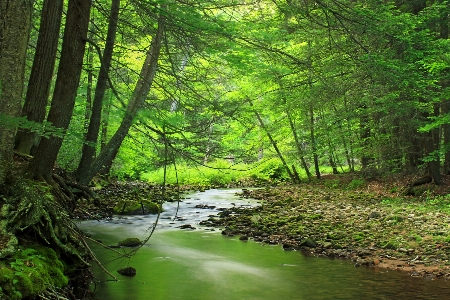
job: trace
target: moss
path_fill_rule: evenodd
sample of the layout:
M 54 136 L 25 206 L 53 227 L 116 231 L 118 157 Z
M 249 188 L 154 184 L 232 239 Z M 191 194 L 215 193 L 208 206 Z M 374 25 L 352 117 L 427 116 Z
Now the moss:
M 357 233 L 353 235 L 353 239 L 356 241 L 359 241 L 364 239 L 364 234 L 362 233 Z
M 157 214 L 160 210 L 160 208 L 162 212 L 161 206 L 158 204 L 149 200 L 142 200 L 138 201 L 132 200 L 120 200 L 113 209 L 114 213 L 117 214 L 133 215 L 134 214 Z
M 119 242 L 118 245 L 118 246 L 131 247 L 136 247 L 142 244 L 142 242 L 137 238 L 128 238 L 124 240 Z
M 397 215 L 391 215 L 387 216 L 384 220 L 387 222 L 391 221 L 391 222 L 395 223 L 399 223 L 404 221 L 404 217 Z
M 446 236 L 444 240 L 446 243 L 450 243 L 450 235 Z
M 57 257 L 56 253 L 52 249 L 41 246 L 33 246 L 33 248 L 21 248 L 9 259 L 0 261 L 0 298 L 20 299 L 23 297 L 28 297 L 35 296 L 49 287 L 65 287 L 68 283 L 68 279 L 64 274 L 64 265 Z

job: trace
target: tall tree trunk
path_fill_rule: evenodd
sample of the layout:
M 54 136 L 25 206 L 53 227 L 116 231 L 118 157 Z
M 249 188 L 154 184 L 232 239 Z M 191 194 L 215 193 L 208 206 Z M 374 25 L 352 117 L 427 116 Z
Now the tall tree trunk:
M 433 160 L 428 162 L 427 165 L 430 175 L 434 179 L 435 184 L 439 185 L 441 184 L 440 163 L 440 157 L 438 152 L 440 144 L 439 128 L 431 129 L 426 135 L 425 139 L 425 144 L 426 150 L 428 155 L 432 155 L 434 158 Z M 433 116 L 435 117 L 439 116 L 439 105 L 434 103 L 434 109 Z
M 111 110 L 112 94 L 110 92 L 109 97 L 109 98 L 106 104 L 103 109 L 103 111 L 101 123 L 101 132 L 100 139 L 101 137 L 100 144 L 100 152 L 104 150 L 106 146 L 107 142 L 108 133 L 109 121 L 110 112 Z
M 101 169 L 105 165 L 111 163 L 115 156 L 130 128 L 135 117 L 145 101 L 151 88 L 155 74 L 157 70 L 162 41 L 165 25 L 165 17 L 160 16 L 158 22 L 158 27 L 157 32 L 152 41 L 151 45 L 140 73 L 140 78 L 137 83 L 122 121 L 119 127 L 111 139 L 100 154 L 96 157 L 83 177 L 78 179 L 81 184 L 88 184 L 92 179 Z
M 103 100 L 107 86 L 108 75 L 111 63 L 113 52 L 116 35 L 119 14 L 120 6 L 120 0 L 113 0 L 111 4 L 111 10 L 109 18 L 109 22 L 105 48 L 103 53 L 103 57 L 101 61 L 101 66 L 97 82 L 88 130 L 85 142 L 82 149 L 82 156 L 76 172 L 76 177 L 78 181 L 89 171 L 89 168 L 96 154 L 96 146 L 100 129 Z
M 82 67 L 90 15 L 91 1 L 87 0 L 69 0 L 61 54 L 56 82 L 51 106 L 47 120 L 52 123 L 55 127 L 67 130 L 71 119 L 77 93 Z M 41 139 L 34 157 L 30 163 L 28 171 L 31 175 L 41 180 L 43 179 L 49 182 L 53 182 L 52 177 L 52 170 L 62 143 L 63 137 L 53 137 Z
M 446 175 L 450 175 L 450 124 L 444 124 L 443 126 L 442 124 L 443 134 L 443 140 L 445 152 L 444 159 L 443 173 Z M 442 105 L 442 114 L 446 114 L 447 116 L 450 112 L 450 99 L 444 99 Z
M 1 0 L 0 3 L 0 119 L 5 120 L 19 116 L 24 84 L 24 76 L 26 57 L 26 53 L 31 23 L 31 18 L 33 1 L 29 0 Z M 11 128 L 5 124 L 0 126 L 0 185 L 3 184 L 11 169 L 13 160 L 13 153 L 15 128 Z
M 208 133 L 208 138 L 205 153 L 203 163 L 205 165 L 207 164 L 212 152 L 212 145 L 211 147 L 212 142 L 211 142 L 214 126 L 214 119 L 213 117 L 209 126 Z
M 36 47 L 35 54 L 24 105 L 22 109 L 22 116 L 26 116 L 28 120 L 40 123 L 44 120 L 56 58 L 61 22 L 63 7 L 63 0 L 45 0 L 43 4 L 39 29 L 39 33 Z M 37 145 L 39 137 L 34 133 L 28 130 L 24 129 L 19 131 L 16 137 L 16 150 L 21 153 L 30 154 L 31 148 Z
M 270 141 L 277 154 L 290 178 L 292 183 L 298 183 L 294 174 L 290 169 L 286 162 L 277 145 L 276 141 L 275 141 L 265 125 L 261 117 L 258 112 L 254 109 L 253 110 L 254 114 L 255 114 L 262 129 L 263 129 Z M 249 104 L 253 109 L 253 105 L 250 99 L 248 99 Z
M 287 108 L 285 112 L 286 112 L 291 130 L 293 135 L 297 151 L 297 153 L 300 159 L 303 168 L 309 180 L 311 179 L 312 175 L 309 169 L 305 160 L 303 151 L 302 146 L 298 137 L 297 131 L 293 122 L 292 117 L 288 109 Z
M 94 74 L 93 73 L 93 62 L 94 56 L 93 54 L 94 48 L 93 44 L 89 44 L 87 51 L 86 57 L 87 63 L 86 61 L 87 76 L 86 99 L 85 109 L 84 122 L 84 132 L 83 130 L 84 135 L 83 140 L 86 141 L 87 133 L 89 125 L 89 121 L 92 113 L 92 90 Z M 92 40 L 95 33 L 95 27 L 91 22 L 88 39 Z M 90 21 L 93 22 L 93 20 Z
M 442 129 L 443 131 L 443 138 L 445 154 L 444 159 L 444 168 L 443 173 L 450 176 L 450 124 L 444 124 Z M 440 29 L 440 38 L 447 40 L 449 37 L 449 5 L 447 4 L 441 12 L 440 23 L 439 25 Z M 450 99 L 447 98 L 442 100 L 441 107 L 441 113 L 444 115 L 448 115 L 450 112 Z M 443 90 L 449 87 L 449 82 L 447 78 L 449 77 L 447 73 L 441 84 Z M 443 4 L 445 0 L 440 0 L 439 3 Z
M 370 142 L 371 137 L 370 122 L 369 116 L 364 111 L 360 118 L 360 131 L 361 129 L 360 135 L 362 144 L 363 152 L 361 158 L 361 163 L 362 171 L 365 176 L 372 177 L 376 175 L 375 159 L 370 153 L 372 152 L 371 141 Z M 367 109 L 364 104 L 361 109 L 365 110 Z
M 321 179 L 321 177 L 318 158 L 316 141 L 315 136 L 315 130 L 314 113 L 313 106 L 311 103 L 309 107 L 310 123 L 310 133 L 311 143 L 313 155 L 314 164 L 316 177 L 317 179 Z
M 351 138 L 349 138 L 349 147 L 347 148 L 345 140 L 345 139 L 344 135 L 342 138 L 343 140 L 343 144 L 346 150 L 346 154 L 347 162 L 349 166 L 350 170 L 350 172 L 355 172 L 354 163 L 353 143 Z M 346 94 L 344 94 L 344 106 L 346 115 L 350 114 L 349 113 Z M 350 119 L 349 121 L 347 117 L 346 123 L 347 125 L 347 132 L 351 134 L 352 130 L 350 123 Z M 337 109 L 334 110 L 337 111 Z

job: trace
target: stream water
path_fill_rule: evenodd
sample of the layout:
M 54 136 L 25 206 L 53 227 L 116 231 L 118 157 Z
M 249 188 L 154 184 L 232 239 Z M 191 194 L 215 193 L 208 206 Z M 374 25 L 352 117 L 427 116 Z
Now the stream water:
M 294 251 L 283 251 L 280 246 L 264 246 L 252 241 L 244 242 L 235 237 L 226 237 L 221 235 L 219 230 L 213 230 L 197 225 L 200 221 L 218 213 L 217 208 L 244 205 L 258 205 L 255 201 L 240 199 L 234 195 L 238 190 L 212 190 L 192 194 L 180 204 L 178 218 L 174 220 L 177 203 L 168 203 L 164 205 L 165 212 L 161 216 L 158 226 L 149 242 L 130 259 L 118 258 L 118 255 L 95 244 L 91 245 L 98 258 L 111 273 L 118 276 L 119 281 L 114 281 L 104 272 L 97 270 L 95 283 L 96 299 L 120 300 L 167 299 L 209 299 L 303 299 L 307 300 L 320 299 L 450 299 L 450 285 L 448 281 L 414 278 L 402 272 L 365 267 L 355 268 L 351 262 L 344 260 L 333 260 L 308 256 Z M 151 225 L 155 220 L 155 216 L 131 216 L 107 221 L 83 221 L 78 226 L 86 233 L 108 245 L 112 245 L 127 237 L 139 237 L 142 241 L 149 232 Z M 138 270 L 135 277 L 123 277 L 115 271 L 125 266 L 132 266 Z M 176 228 L 184 224 L 191 224 L 196 230 Z M 200 208 L 203 204 L 214 208 Z

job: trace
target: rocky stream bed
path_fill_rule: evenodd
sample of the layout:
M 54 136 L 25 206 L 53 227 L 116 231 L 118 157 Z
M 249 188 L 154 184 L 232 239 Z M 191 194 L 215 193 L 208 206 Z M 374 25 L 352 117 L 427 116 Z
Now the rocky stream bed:
M 413 276 L 421 276 L 429 278 L 450 278 L 450 215 L 437 208 L 432 208 L 433 203 L 425 203 L 415 198 L 408 200 L 403 199 L 403 203 L 393 203 L 382 195 L 376 196 L 363 192 L 326 189 L 322 187 L 300 186 L 287 186 L 252 190 L 244 190 L 242 196 L 263 200 L 263 206 L 248 208 L 235 207 L 220 213 L 218 217 L 210 218 L 200 224 L 208 226 L 224 226 L 223 235 L 239 235 L 241 240 L 251 239 L 257 242 L 272 244 L 280 244 L 284 250 L 301 250 L 323 257 L 351 259 L 356 267 L 362 266 L 387 268 L 409 272 Z
M 438 201 L 434 198 L 414 197 L 398 197 L 363 187 L 358 189 L 347 189 L 328 184 L 311 185 L 285 185 L 255 189 L 243 189 L 241 197 L 261 200 L 261 206 L 249 208 L 237 206 L 221 210 L 219 214 L 199 223 L 203 226 L 220 228 L 225 236 L 239 236 L 242 241 L 252 240 L 256 242 L 271 244 L 278 244 L 286 251 L 294 250 L 303 251 L 322 257 L 349 259 L 357 268 L 362 266 L 386 268 L 405 271 L 414 276 L 432 279 L 450 279 L 450 200 L 445 197 Z M 138 183 L 115 184 L 98 192 L 103 200 L 101 208 L 96 207 L 92 204 L 81 205 L 78 214 L 79 218 L 93 217 L 103 218 L 112 215 L 119 202 L 121 207 L 124 199 L 143 199 L 161 201 L 158 195 L 160 188 Z M 176 198 L 174 188 L 169 187 L 166 199 L 172 201 Z M 180 227 L 185 230 L 194 230 L 197 224 Z M 190 187 L 184 187 L 184 192 L 188 191 Z

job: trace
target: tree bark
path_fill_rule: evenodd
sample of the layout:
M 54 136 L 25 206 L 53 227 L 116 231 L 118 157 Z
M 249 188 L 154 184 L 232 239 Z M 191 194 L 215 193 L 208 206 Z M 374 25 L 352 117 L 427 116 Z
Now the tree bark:
M 433 179 L 436 185 L 441 185 L 440 162 L 440 158 L 438 152 L 440 144 L 439 127 L 434 129 L 430 130 L 430 132 L 426 134 L 425 139 L 426 150 L 428 155 L 432 155 L 434 157 L 433 160 L 429 161 L 427 165 L 430 175 Z M 434 111 L 433 116 L 436 117 L 439 115 L 439 105 L 434 103 Z
M 265 132 L 276 152 L 290 178 L 292 183 L 298 183 L 295 176 L 290 169 L 281 153 L 281 152 L 278 147 L 276 141 L 275 141 L 265 125 L 261 117 L 258 112 L 254 109 L 253 110 L 259 122 L 261 127 Z M 251 107 L 253 107 L 253 105 L 250 99 L 248 99 L 248 101 Z
M 100 129 L 103 100 L 107 87 L 108 79 L 108 75 L 111 64 L 116 35 L 120 6 L 120 0 L 113 0 L 111 4 L 111 10 L 109 18 L 108 30 L 106 40 L 105 48 L 101 62 L 101 66 L 97 82 L 94 99 L 91 111 L 91 116 L 85 142 L 82 149 L 82 156 L 76 172 L 76 177 L 78 181 L 89 171 L 89 168 L 96 155 L 96 146 Z
M 316 141 L 315 136 L 315 130 L 314 116 L 314 112 L 312 104 L 311 103 L 309 108 L 310 122 L 310 131 L 311 145 L 313 154 L 313 158 L 315 170 L 316 177 L 317 179 L 321 179 L 321 177 L 318 158 Z
M 450 124 L 444 124 L 442 129 L 443 133 L 443 138 L 445 154 L 444 159 L 444 166 L 443 173 L 450 176 Z M 439 23 L 440 31 L 440 38 L 447 40 L 449 37 L 449 6 L 448 3 L 441 12 L 440 25 Z M 442 99 L 441 108 L 441 112 L 444 116 L 450 113 L 450 99 Z M 441 84 L 443 91 L 449 86 L 448 76 L 449 78 L 447 70 Z M 440 0 L 439 3 L 443 4 L 445 0 Z
M 51 106 L 47 120 L 52 123 L 55 127 L 67 130 L 71 119 L 82 69 L 85 46 L 89 22 L 91 3 L 89 0 L 69 0 L 61 54 L 56 82 Z M 30 162 L 28 171 L 32 177 L 36 177 L 41 180 L 43 179 L 49 182 L 53 182 L 52 175 L 52 170 L 62 143 L 63 138 L 54 136 L 53 137 L 41 139 L 34 157 Z
M 1 0 L 0 3 L 0 119 L 6 120 L 19 116 L 24 84 L 24 76 L 26 57 L 26 53 L 31 23 L 31 18 L 33 1 L 29 0 Z M 3 184 L 12 167 L 15 129 L 5 124 L 0 126 L 0 185 Z
M 140 78 L 137 83 L 129 103 L 123 119 L 119 127 L 111 139 L 97 157 L 96 157 L 83 177 L 79 179 L 79 183 L 84 184 L 88 184 L 97 173 L 101 170 L 104 165 L 108 165 L 114 158 L 130 128 L 135 117 L 145 101 L 151 88 L 157 69 L 159 56 L 161 48 L 163 35 L 165 28 L 165 17 L 160 16 L 158 22 L 158 27 L 157 32 L 152 41 L 151 45 L 140 73 Z
M 304 157 L 303 152 L 302 146 L 298 137 L 298 135 L 294 125 L 294 121 L 292 119 L 291 112 L 290 114 L 289 109 L 285 108 L 287 109 L 285 111 L 288 118 L 289 123 L 294 139 L 297 151 L 297 153 L 300 159 L 303 168 L 308 178 L 308 180 L 310 180 L 312 176 L 311 172 L 310 172 Z M 286 100 L 284 99 L 285 104 L 286 104 Z M 297 177 L 298 177 L 298 173 L 297 172 Z M 294 176 L 295 174 L 296 172 L 294 172 Z
M 35 54 L 24 105 L 22 109 L 22 116 L 26 116 L 28 120 L 40 123 L 44 120 L 56 58 L 63 7 L 63 0 L 45 0 L 43 5 Z M 21 153 L 30 154 L 32 147 L 37 145 L 39 137 L 35 133 L 25 129 L 21 129 L 16 136 L 16 150 Z

